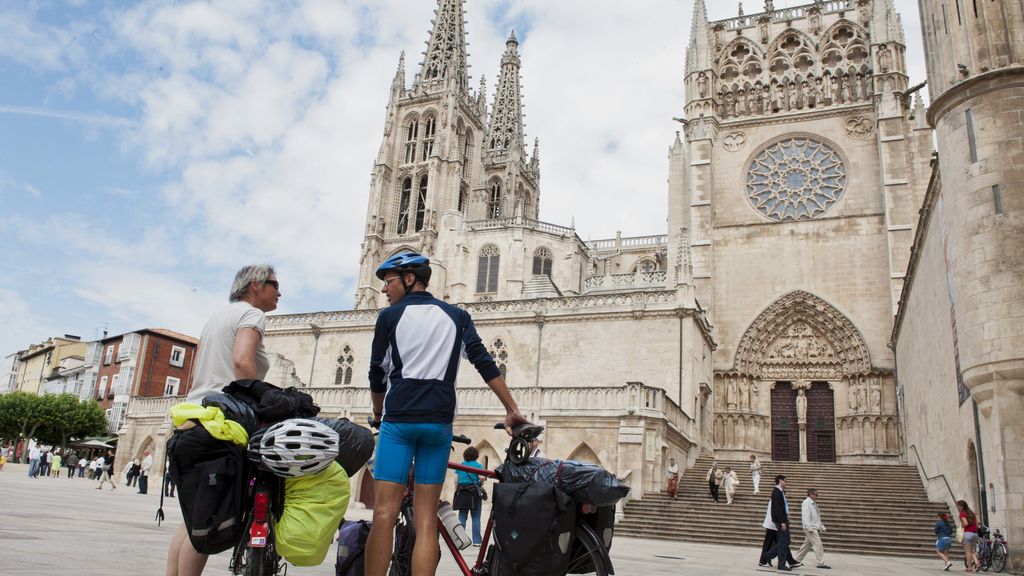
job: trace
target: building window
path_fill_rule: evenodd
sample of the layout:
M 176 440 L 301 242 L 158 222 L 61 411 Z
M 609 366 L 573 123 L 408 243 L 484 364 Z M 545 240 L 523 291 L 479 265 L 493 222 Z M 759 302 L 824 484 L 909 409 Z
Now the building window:
M 464 140 L 462 159 L 462 175 L 463 179 L 468 180 L 470 175 L 471 167 L 472 148 L 473 144 L 471 132 L 467 130 Z
M 502 197 L 501 184 L 496 181 L 491 184 L 490 197 L 488 202 L 487 217 L 490 218 L 501 218 L 501 195 Z
M 133 334 L 126 334 L 122 339 L 118 347 L 116 359 L 118 363 L 133 359 L 140 343 L 141 339 L 141 335 L 132 333 Z
M 104 365 L 110 365 L 112 361 L 114 352 L 114 346 L 110 344 L 106 349 L 104 360 Z
M 405 163 L 408 164 L 415 162 L 416 158 L 416 143 L 418 132 L 418 122 L 415 119 L 408 124 L 407 130 L 405 148 Z
M 415 227 L 415 231 L 421 231 L 424 225 L 426 200 L 427 200 L 427 193 L 428 179 L 427 175 L 423 175 L 420 179 L 417 203 Z
M 502 338 L 495 338 L 489 351 L 503 377 L 507 375 L 507 365 L 509 357 L 506 345 Z
M 460 188 L 458 200 L 458 204 L 457 208 L 460 213 L 465 213 L 466 202 L 468 195 L 468 189 L 467 184 L 463 183 Z
M 411 199 L 411 193 L 412 179 L 406 176 L 402 181 L 397 229 L 397 233 L 401 235 L 406 233 L 408 229 L 409 217 L 409 206 Z
M 432 152 L 435 138 L 436 118 L 431 117 L 424 121 L 423 147 L 422 154 L 422 160 L 424 161 L 428 160 Z
M 107 386 L 108 380 L 108 376 L 105 375 L 101 377 L 97 395 L 97 400 L 101 400 L 105 397 Z
M 167 377 L 164 392 L 164 396 L 175 396 L 179 395 L 180 378 L 172 377 Z
M 170 365 L 178 367 L 182 367 L 184 366 L 186 350 L 184 347 L 176 346 L 172 346 L 170 358 Z
M 354 358 L 351 347 L 345 344 L 337 360 L 337 366 L 335 382 L 336 385 L 349 385 L 352 381 Z
M 636 263 L 634 269 L 634 273 L 646 273 L 653 272 L 657 270 L 657 265 L 655 261 L 649 258 L 645 258 Z
M 497 247 L 493 245 L 487 245 L 480 250 L 478 264 L 477 293 L 492 293 L 497 292 L 498 282 L 498 275 L 500 255 Z
M 111 380 L 111 385 L 107 395 L 108 398 L 113 398 L 115 394 L 120 392 L 118 388 L 120 380 L 120 374 L 114 374 Z
M 533 275 L 542 275 L 550 277 L 551 275 L 553 258 L 551 252 L 546 248 L 543 247 L 536 250 L 533 257 Z

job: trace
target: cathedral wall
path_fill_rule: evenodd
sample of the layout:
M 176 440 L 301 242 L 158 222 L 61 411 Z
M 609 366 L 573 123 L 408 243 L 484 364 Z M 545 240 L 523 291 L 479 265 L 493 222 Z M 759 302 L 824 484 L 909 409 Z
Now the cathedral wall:
M 715 310 L 714 323 L 719 347 L 715 354 L 715 367 L 721 369 L 732 368 L 738 341 L 757 316 L 774 301 L 793 290 L 806 290 L 834 306 L 856 326 L 868 345 L 872 363 L 876 367 L 892 367 L 891 352 L 886 348 L 891 328 L 887 253 L 885 245 L 885 224 L 882 215 L 866 217 L 737 227 L 716 230 L 715 246 Z
M 939 218 L 933 217 L 928 226 L 926 240 L 922 246 L 911 289 L 904 297 L 903 322 L 895 340 L 898 382 L 903 391 L 903 417 L 908 463 L 918 466 L 931 500 L 949 501 L 954 498 L 967 500 L 975 511 L 979 509 L 976 493 L 976 484 L 971 475 L 967 444 L 974 436 L 971 403 L 960 405 L 958 399 L 953 337 L 941 232 Z M 949 490 L 942 478 L 934 477 L 941 473 L 949 485 Z

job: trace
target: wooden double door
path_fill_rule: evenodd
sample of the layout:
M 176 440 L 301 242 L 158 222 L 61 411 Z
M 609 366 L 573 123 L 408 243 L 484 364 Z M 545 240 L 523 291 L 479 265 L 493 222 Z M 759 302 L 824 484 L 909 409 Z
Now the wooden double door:
M 806 391 L 807 407 L 806 431 L 807 437 L 807 462 L 835 462 L 835 424 L 833 392 L 826 382 L 813 382 Z M 793 387 L 791 382 L 781 381 L 776 383 L 771 393 L 772 449 L 772 458 L 776 461 L 799 461 L 800 456 L 799 428 L 796 407 L 797 391 Z

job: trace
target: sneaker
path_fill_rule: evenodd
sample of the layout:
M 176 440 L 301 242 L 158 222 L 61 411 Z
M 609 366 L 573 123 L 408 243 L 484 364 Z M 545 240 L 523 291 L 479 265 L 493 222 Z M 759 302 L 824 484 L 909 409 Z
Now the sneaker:
M 943 570 L 948 572 L 953 565 L 953 562 L 949 561 L 947 561 Z
M 793 562 L 789 564 L 790 568 L 798 568 L 803 566 L 804 565 L 802 562 L 796 561 L 798 562 Z
M 763 563 L 759 562 L 758 565 L 760 567 L 772 567 L 772 564 L 769 562 Z
M 816 565 L 816 568 L 823 569 L 831 569 L 831 567 L 827 565 L 823 564 L 820 564 Z

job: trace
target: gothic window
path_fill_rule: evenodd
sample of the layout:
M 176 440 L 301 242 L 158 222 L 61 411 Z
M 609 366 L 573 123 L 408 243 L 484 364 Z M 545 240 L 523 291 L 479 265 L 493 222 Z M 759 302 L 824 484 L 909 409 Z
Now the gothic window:
M 551 252 L 546 248 L 542 247 L 537 249 L 534 253 L 533 258 L 533 266 L 532 275 L 544 275 L 550 278 L 552 269 L 552 264 L 553 260 Z
M 412 178 L 407 177 L 402 180 L 399 207 L 397 228 L 397 233 L 401 235 L 406 233 L 408 229 L 409 219 L 409 209 L 411 200 Z
M 353 352 L 350 346 L 346 344 L 342 349 L 340 354 L 337 359 L 337 365 L 335 381 L 335 385 L 347 385 L 351 384 L 353 371 L 354 361 Z
M 507 375 L 507 365 L 509 357 L 506 345 L 502 338 L 496 338 L 492 343 L 489 351 L 503 377 Z
M 837 202 L 844 192 L 846 183 L 846 169 L 837 151 L 827 144 L 806 137 L 787 139 L 770 145 L 760 152 L 750 164 L 746 179 L 746 193 L 754 208 L 767 217 L 776 221 L 792 221 L 813 219 L 823 215 Z
M 490 197 L 487 206 L 487 218 L 501 218 L 501 209 L 502 191 L 500 182 L 494 181 L 491 186 Z
M 643 258 L 636 263 L 633 269 L 634 273 L 646 273 L 653 272 L 657 270 L 657 265 L 654 259 L 648 258 Z
M 432 152 L 435 140 L 436 122 L 436 117 L 430 117 L 424 120 L 423 135 L 422 160 L 424 161 L 428 160 Z
M 426 174 L 420 177 L 417 203 L 415 227 L 415 231 L 419 231 L 422 230 L 424 223 L 426 202 L 427 198 L 427 190 L 428 178 Z
M 492 293 L 497 292 L 498 284 L 499 261 L 500 257 L 498 248 L 492 244 L 488 244 L 481 249 L 478 260 L 478 271 L 476 293 Z
M 458 200 L 458 204 L 457 208 L 460 213 L 465 213 L 466 202 L 468 195 L 468 189 L 467 184 L 463 183 L 460 188 Z
M 412 119 L 407 128 L 405 146 L 405 162 L 407 165 L 416 161 L 416 144 L 418 132 L 418 121 Z
M 462 156 L 462 175 L 463 179 L 469 179 L 470 175 L 473 141 L 472 131 L 467 130 L 464 138 Z

